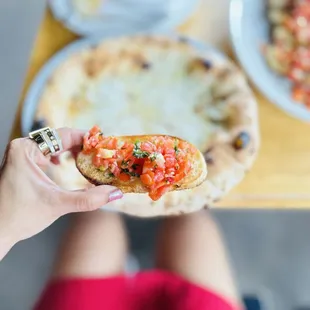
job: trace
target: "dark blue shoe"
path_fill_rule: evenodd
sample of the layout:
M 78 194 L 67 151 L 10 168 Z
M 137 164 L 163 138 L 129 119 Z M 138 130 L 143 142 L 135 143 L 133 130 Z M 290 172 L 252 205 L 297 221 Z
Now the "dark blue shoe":
M 266 309 L 263 309 L 261 303 L 257 297 L 253 296 L 246 296 L 242 298 L 244 299 L 243 300 L 246 310 L 264 310 Z

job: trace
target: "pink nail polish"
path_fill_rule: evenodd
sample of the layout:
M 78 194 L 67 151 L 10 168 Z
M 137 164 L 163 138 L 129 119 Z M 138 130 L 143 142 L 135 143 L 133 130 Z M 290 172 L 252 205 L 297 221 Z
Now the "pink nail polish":
M 123 197 L 123 192 L 122 194 L 121 190 L 117 189 L 113 191 L 109 194 L 109 198 L 108 200 L 109 202 L 120 199 Z

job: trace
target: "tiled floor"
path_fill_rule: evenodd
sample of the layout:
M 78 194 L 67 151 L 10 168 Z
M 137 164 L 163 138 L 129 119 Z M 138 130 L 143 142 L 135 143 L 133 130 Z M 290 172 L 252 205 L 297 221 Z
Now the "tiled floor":
M 246 293 L 260 292 L 268 301 L 268 310 L 292 310 L 305 305 L 310 305 L 310 212 L 285 212 L 271 211 L 267 212 L 257 211 L 215 211 L 214 213 L 223 230 L 234 263 L 238 281 L 242 291 Z M 50 228 L 36 237 L 18 244 L 0 265 L 0 310 L 29 310 L 42 287 L 47 277 L 58 241 L 67 223 L 67 219 L 61 219 Z M 153 240 L 158 222 L 154 220 L 148 221 L 129 219 L 128 223 L 133 241 L 134 252 L 138 255 L 144 266 L 152 266 L 150 240 Z

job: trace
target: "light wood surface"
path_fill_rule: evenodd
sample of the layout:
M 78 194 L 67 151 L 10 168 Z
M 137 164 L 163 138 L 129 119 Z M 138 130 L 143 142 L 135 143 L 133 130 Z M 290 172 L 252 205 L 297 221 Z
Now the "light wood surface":
M 310 208 L 310 125 L 290 117 L 270 103 L 260 94 L 256 92 L 257 100 L 259 104 L 259 111 L 262 141 L 260 152 L 252 170 L 248 173 L 244 180 L 221 201 L 216 204 L 220 207 L 247 208 L 247 207 L 268 208 Z M 47 9 L 45 17 L 39 30 L 30 61 L 29 68 L 13 131 L 13 137 L 20 135 L 19 121 L 23 97 L 32 80 L 43 64 L 57 51 L 77 38 L 56 21 Z M 212 18 L 206 18 L 211 15 L 208 9 L 213 1 L 205 0 L 197 11 L 178 31 L 212 43 L 223 49 L 230 54 L 227 25 L 228 0 L 218 0 L 217 6 L 212 6 Z

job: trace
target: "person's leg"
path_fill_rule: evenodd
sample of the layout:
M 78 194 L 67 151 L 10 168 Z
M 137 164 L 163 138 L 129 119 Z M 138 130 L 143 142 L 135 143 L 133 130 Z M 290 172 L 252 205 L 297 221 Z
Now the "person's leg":
M 120 273 L 124 271 L 126 257 L 127 241 L 123 225 L 122 220 L 118 214 L 99 210 L 93 212 L 73 214 L 71 224 L 63 239 L 53 272 L 53 277 L 63 278 L 72 277 L 103 277 L 112 276 Z
M 208 211 L 204 210 L 191 214 L 177 217 L 167 218 L 164 220 L 159 233 L 157 248 L 156 267 L 162 269 L 171 271 L 194 283 L 211 290 L 219 294 L 229 301 L 235 303 L 241 303 L 235 286 L 227 257 L 222 239 L 216 224 L 210 215 Z

